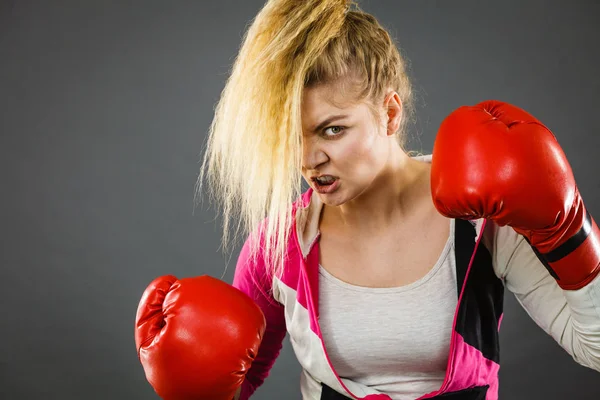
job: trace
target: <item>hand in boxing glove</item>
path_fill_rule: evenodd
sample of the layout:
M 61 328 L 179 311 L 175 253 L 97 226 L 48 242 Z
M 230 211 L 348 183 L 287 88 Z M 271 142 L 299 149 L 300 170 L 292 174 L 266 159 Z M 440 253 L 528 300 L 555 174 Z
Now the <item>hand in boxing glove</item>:
M 147 379 L 158 395 L 165 400 L 231 400 L 240 386 L 258 351 L 266 326 L 264 315 L 258 306 L 244 293 L 224 282 L 208 276 L 179 279 L 170 275 L 157 278 L 151 282 L 144 292 L 137 310 L 135 325 L 135 340 L 139 359 L 144 369 Z
M 597 225 L 586 209 L 576 185 L 572 170 L 553 133 L 538 120 L 520 108 L 497 101 L 487 101 L 474 106 L 464 106 L 451 113 L 442 123 L 436 137 L 432 157 L 431 186 L 433 199 L 439 212 L 448 217 L 466 219 L 487 218 L 501 226 L 508 225 L 527 239 L 540 259 L 563 289 L 578 289 L 590 282 L 600 272 L 600 233 Z

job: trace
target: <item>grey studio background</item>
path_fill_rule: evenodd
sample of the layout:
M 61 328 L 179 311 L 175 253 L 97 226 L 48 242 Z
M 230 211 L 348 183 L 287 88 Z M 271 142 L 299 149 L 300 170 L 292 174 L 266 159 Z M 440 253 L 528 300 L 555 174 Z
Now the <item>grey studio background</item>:
M 260 0 L 181 1 L 0 0 L 0 199 L 1 225 L 0 398 L 8 400 L 59 399 L 156 399 L 136 357 L 133 335 L 135 310 L 143 289 L 156 276 L 171 273 L 180 277 L 208 274 L 231 282 L 238 246 L 228 264 L 220 249 L 220 226 L 213 209 L 206 204 L 194 210 L 193 193 L 204 141 L 214 108 L 246 26 L 264 3 Z M 358 3 L 387 26 L 411 64 L 410 71 L 417 93 L 418 121 L 411 128 L 410 148 L 430 152 L 437 127 L 444 116 L 458 106 L 492 98 L 515 103 L 538 117 L 555 132 L 571 163 L 586 205 L 600 222 L 600 203 L 598 111 L 600 107 L 599 40 L 600 4 L 596 1 L 425 1 L 371 0 Z M 600 399 L 600 374 L 577 364 L 527 316 L 508 291 L 502 333 L 500 399 Z M 288 340 L 267 381 L 253 399 L 299 399 L 299 368 Z

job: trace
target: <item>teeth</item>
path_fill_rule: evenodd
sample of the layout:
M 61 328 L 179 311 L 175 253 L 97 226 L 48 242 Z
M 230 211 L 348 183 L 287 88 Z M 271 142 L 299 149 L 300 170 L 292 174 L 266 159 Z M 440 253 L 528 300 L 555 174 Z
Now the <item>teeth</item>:
M 321 184 L 327 184 L 331 183 L 336 179 L 330 176 L 324 176 L 326 177 L 321 177 L 317 178 L 317 181 Z

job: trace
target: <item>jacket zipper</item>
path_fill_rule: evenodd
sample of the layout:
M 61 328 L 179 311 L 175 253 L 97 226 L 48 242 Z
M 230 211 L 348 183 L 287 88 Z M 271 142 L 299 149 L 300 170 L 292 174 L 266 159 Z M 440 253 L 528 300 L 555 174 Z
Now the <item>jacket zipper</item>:
M 450 384 L 450 378 L 453 374 L 455 357 L 455 348 L 456 326 L 458 315 L 462 300 L 463 295 L 474 260 L 477 251 L 481 240 L 482 239 L 484 230 L 487 220 L 484 219 L 480 231 L 479 237 L 476 242 L 475 247 L 471 256 L 459 298 L 457 304 L 455 312 L 451 336 L 451 340 L 449 354 L 449 360 L 446 375 L 440 389 L 432 394 L 420 398 L 423 399 L 430 398 L 436 396 L 445 392 Z

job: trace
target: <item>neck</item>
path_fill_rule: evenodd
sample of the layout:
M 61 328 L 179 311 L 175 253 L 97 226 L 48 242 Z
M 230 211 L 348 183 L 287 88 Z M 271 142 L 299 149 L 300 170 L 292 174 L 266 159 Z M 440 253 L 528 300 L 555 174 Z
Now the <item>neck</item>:
M 417 207 L 419 203 L 416 199 L 423 191 L 429 189 L 418 184 L 423 182 L 423 174 L 428 166 L 412 159 L 398 147 L 393 146 L 397 149 L 391 150 L 388 165 L 366 190 L 357 197 L 337 207 L 332 207 L 328 210 L 331 218 L 336 220 L 341 225 L 351 229 L 359 229 L 362 233 L 371 232 L 375 234 L 395 224 L 403 219 Z

